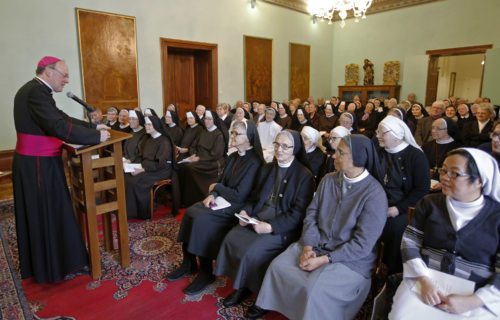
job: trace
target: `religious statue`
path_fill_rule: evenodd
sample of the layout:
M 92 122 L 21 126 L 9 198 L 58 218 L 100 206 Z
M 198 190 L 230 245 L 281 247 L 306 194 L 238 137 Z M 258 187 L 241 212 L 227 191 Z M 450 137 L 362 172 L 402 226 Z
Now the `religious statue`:
M 364 59 L 364 64 L 363 68 L 365 73 L 364 78 L 364 85 L 373 85 L 374 83 L 374 67 L 373 63 L 369 60 L 368 59 Z
M 358 85 L 359 75 L 359 65 L 355 64 L 347 64 L 345 68 L 345 82 L 347 86 L 354 86 Z
M 399 61 L 388 61 L 384 63 L 384 67 L 383 80 L 384 85 L 397 85 L 398 81 L 399 81 L 400 63 Z

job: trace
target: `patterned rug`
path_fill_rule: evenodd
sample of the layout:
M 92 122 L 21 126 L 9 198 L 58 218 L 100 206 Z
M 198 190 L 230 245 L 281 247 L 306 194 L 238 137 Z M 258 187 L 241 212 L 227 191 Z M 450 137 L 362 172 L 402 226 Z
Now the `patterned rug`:
M 100 319 L 105 318 L 128 319 L 199 319 L 243 319 L 245 312 L 255 298 L 247 299 L 243 304 L 230 308 L 223 308 L 222 299 L 232 291 L 231 279 L 220 277 L 202 293 L 194 296 L 187 296 L 181 291 L 192 279 L 185 279 L 174 282 L 165 281 L 165 274 L 173 270 L 181 260 L 181 249 L 179 244 L 175 241 L 179 226 L 179 221 L 165 214 L 167 208 L 160 208 L 155 213 L 155 221 L 129 221 L 130 266 L 123 268 L 119 264 L 117 255 L 106 252 L 101 248 L 101 255 L 103 276 L 94 282 L 88 275 L 73 275 L 61 284 L 39 285 L 30 280 L 24 280 L 23 284 L 33 312 L 42 317 L 50 317 L 61 313 L 79 319 Z M 18 266 L 16 238 L 12 205 L 0 215 L 0 232 L 7 236 L 6 246 L 10 253 L 10 266 Z M 1 292 L 17 292 L 18 306 L 6 319 L 25 319 L 22 317 L 9 316 L 15 312 L 29 315 L 29 308 L 18 281 L 11 281 L 13 288 L 0 288 Z M 371 304 L 367 302 L 355 319 L 368 319 L 371 312 Z M 271 312 L 264 319 L 284 319 L 279 313 Z M 6 274 L 2 271 L 2 277 L 18 273 L 17 267 Z M 8 306 L 2 295 L 1 307 Z
M 0 203 L 0 293 L 0 319 L 32 319 L 33 315 L 31 311 L 20 282 L 20 275 L 17 266 L 17 254 L 12 254 L 9 248 L 13 248 L 12 241 L 15 242 L 15 238 L 11 240 L 9 236 L 13 231 L 3 230 L 2 226 L 13 227 L 13 224 L 9 221 L 5 221 L 12 217 L 13 207 L 13 201 L 5 201 Z M 13 245 L 17 248 L 17 244 Z

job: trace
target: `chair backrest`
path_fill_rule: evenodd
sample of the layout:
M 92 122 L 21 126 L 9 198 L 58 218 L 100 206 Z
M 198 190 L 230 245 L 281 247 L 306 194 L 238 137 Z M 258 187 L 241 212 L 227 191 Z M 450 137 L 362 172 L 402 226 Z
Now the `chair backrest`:
M 408 207 L 407 214 L 408 224 L 410 224 L 411 220 L 412 220 L 414 215 L 415 207 Z

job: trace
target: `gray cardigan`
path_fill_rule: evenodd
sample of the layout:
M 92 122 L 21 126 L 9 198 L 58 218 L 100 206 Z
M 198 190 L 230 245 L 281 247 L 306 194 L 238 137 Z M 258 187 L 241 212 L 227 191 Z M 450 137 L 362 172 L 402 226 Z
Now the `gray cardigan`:
M 387 216 L 388 205 L 384 190 L 378 181 L 370 175 L 358 182 L 350 184 L 345 181 L 341 172 L 327 174 L 322 180 L 313 199 L 306 212 L 301 242 L 305 246 L 312 246 L 321 254 L 330 253 L 333 263 L 342 263 L 365 277 L 370 277 L 376 256 L 375 251 L 375 245 L 384 228 Z M 344 184 L 344 192 L 342 192 L 342 184 Z

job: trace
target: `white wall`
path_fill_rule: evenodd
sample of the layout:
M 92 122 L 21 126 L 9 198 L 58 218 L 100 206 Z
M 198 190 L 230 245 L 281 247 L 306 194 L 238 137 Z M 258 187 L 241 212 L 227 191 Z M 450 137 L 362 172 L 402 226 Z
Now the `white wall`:
M 338 85 L 344 85 L 344 68 L 347 63 L 358 63 L 361 67 L 365 58 L 370 59 L 375 65 L 375 84 L 382 84 L 383 68 L 384 62 L 391 60 L 399 60 L 401 64 L 400 83 L 401 87 L 401 97 L 405 99 L 409 92 L 416 92 L 419 102 L 425 102 L 425 93 L 428 57 L 425 52 L 429 50 L 491 44 L 496 48 L 500 47 L 500 34 L 497 22 L 500 15 L 500 0 L 445 0 L 371 15 L 367 19 L 355 24 L 353 20 L 348 20 L 346 27 L 342 30 L 337 22 L 334 26 L 333 44 L 332 92 L 336 94 Z M 494 103 L 500 103 L 500 92 L 497 85 L 500 81 L 500 76 L 498 69 L 500 54 L 492 50 L 487 53 L 487 58 L 483 88 L 483 96 L 490 96 Z M 364 78 L 361 68 L 360 80 Z
M 450 75 L 453 71 L 456 74 L 454 92 L 454 96 L 466 99 L 470 102 L 474 101 L 480 94 L 481 81 L 483 65 L 481 63 L 485 58 L 484 54 L 477 54 L 473 55 L 465 55 L 445 57 L 440 57 L 438 62 L 439 64 L 439 76 L 437 94 L 438 99 L 444 99 L 448 98 L 450 86 Z
M 288 96 L 289 41 L 311 45 L 311 74 L 310 87 L 312 96 L 322 96 L 330 94 L 331 83 L 332 29 L 328 25 L 312 24 L 308 15 L 261 2 L 252 11 L 248 0 L 145 0 L 139 1 L 108 0 L 0 0 L 0 59 L 4 62 L 0 79 L 0 107 L 4 114 L 0 119 L 0 150 L 14 148 L 16 139 L 12 117 L 13 99 L 16 92 L 23 84 L 33 77 L 36 63 L 43 55 L 54 55 L 65 59 L 70 69 L 70 84 L 64 89 L 80 95 L 82 91 L 75 7 L 127 15 L 136 17 L 138 54 L 139 94 L 141 106 L 152 106 L 158 111 L 162 110 L 161 66 L 159 42 L 160 37 L 212 43 L 218 44 L 219 101 L 233 102 L 244 97 L 244 66 L 243 35 L 273 38 L 273 97 L 280 100 Z M 82 117 L 81 108 L 62 94 L 56 94 L 55 98 L 60 108 L 72 116 Z

